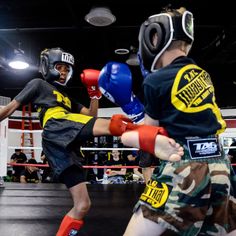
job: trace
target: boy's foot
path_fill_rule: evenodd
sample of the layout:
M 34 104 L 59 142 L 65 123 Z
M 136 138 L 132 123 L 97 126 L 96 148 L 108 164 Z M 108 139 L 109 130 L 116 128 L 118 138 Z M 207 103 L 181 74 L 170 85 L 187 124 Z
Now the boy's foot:
M 177 161 L 181 160 L 182 155 L 183 157 L 184 151 L 183 147 L 180 146 L 180 144 L 176 143 L 174 139 L 161 135 L 157 135 L 156 137 L 155 144 L 156 142 L 155 149 L 155 155 L 160 158 L 160 159 L 174 162 Z

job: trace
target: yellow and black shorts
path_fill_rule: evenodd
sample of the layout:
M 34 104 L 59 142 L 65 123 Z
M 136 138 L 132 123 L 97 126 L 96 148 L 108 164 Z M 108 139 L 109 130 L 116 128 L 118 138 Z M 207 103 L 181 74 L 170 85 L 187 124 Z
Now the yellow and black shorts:
M 53 108 L 48 110 L 45 114 L 43 122 L 42 144 L 43 150 L 45 154 L 49 161 L 49 164 L 53 171 L 54 175 L 54 179 L 60 179 L 60 175 L 64 171 L 71 166 L 76 166 L 82 170 L 81 160 L 79 159 L 80 153 L 78 153 L 79 148 L 84 142 L 93 137 L 93 128 L 96 118 L 89 116 L 81 115 L 83 114 L 70 113 L 63 110 Z M 82 174 L 79 182 L 83 182 Z

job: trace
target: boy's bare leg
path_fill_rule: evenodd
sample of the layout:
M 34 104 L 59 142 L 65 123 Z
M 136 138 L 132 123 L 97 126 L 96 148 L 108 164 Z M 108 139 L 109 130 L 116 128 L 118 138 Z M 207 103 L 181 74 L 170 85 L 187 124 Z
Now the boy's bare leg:
M 146 167 L 144 168 L 143 166 L 142 171 L 142 175 L 143 173 L 145 183 L 147 184 L 151 177 L 153 172 L 153 168 L 151 167 Z
M 109 130 L 110 120 L 108 119 L 104 119 L 100 118 L 96 120 L 93 128 L 93 135 L 95 136 L 110 135 L 111 135 L 110 131 Z
M 182 147 L 172 139 L 162 135 L 157 135 L 155 139 L 155 148 L 154 152 L 157 157 L 163 160 L 174 161 L 179 161 L 184 152 Z M 124 145 L 127 146 L 135 148 L 140 148 L 139 141 L 139 133 L 135 130 L 131 130 L 133 131 L 128 131 L 123 133 L 121 137 L 121 140 Z M 111 134 L 109 130 L 110 120 L 102 119 L 97 119 L 94 126 L 93 130 L 93 134 L 96 136 L 105 135 L 111 135 Z
M 172 139 L 162 135 L 157 135 L 155 141 L 155 155 L 159 158 L 163 160 L 174 161 L 178 161 L 180 160 L 182 155 L 184 154 L 183 147 L 182 147 Z M 138 132 L 134 130 L 135 131 L 132 131 L 126 132 L 122 134 L 121 139 L 122 143 L 127 146 L 139 148 L 139 136 Z
M 162 235 L 162 234 L 165 230 L 165 228 L 164 228 L 157 223 L 148 219 L 144 218 L 140 207 L 139 210 L 133 214 L 133 215 L 130 220 L 123 236 L 157 236 Z
M 236 234 L 236 230 L 232 231 L 231 232 L 226 235 L 228 236 L 235 236 Z

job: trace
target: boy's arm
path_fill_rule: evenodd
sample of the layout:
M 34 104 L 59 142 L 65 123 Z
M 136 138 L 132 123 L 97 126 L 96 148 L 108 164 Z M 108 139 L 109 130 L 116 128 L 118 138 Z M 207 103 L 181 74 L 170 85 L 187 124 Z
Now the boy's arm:
M 98 110 L 99 104 L 99 100 L 95 98 L 91 98 L 90 103 L 90 104 L 89 108 L 83 107 L 80 112 L 80 113 L 85 115 L 97 117 Z
M 90 102 L 89 108 L 84 107 L 81 109 L 81 113 L 87 115 L 97 117 L 98 110 L 99 104 L 99 100 L 102 96 L 102 94 L 99 89 L 98 86 L 98 79 L 100 71 L 99 70 L 89 69 L 84 69 L 80 76 L 82 83 L 86 86 L 90 99 L 91 99 Z
M 9 104 L 2 108 L 0 108 L 0 121 L 1 121 L 10 116 L 20 105 L 20 103 L 14 99 L 15 100 L 12 100 Z

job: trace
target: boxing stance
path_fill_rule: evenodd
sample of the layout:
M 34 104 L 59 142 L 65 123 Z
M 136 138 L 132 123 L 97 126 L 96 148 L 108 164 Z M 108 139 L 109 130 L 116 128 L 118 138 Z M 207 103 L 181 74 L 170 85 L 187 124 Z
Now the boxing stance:
M 193 60 L 187 56 L 194 40 L 193 27 L 193 14 L 184 8 L 172 9 L 167 8 L 159 14 L 150 16 L 140 27 L 139 38 L 139 53 L 143 62 L 143 66 L 149 73 L 143 82 L 145 115 L 144 124 L 162 126 L 167 130 L 170 137 L 172 137 L 184 147 L 184 155 L 179 162 L 172 162 L 161 161 L 161 165 L 155 169 L 151 178 L 135 207 L 134 212 L 124 234 L 126 236 L 188 235 L 228 235 L 236 235 L 236 219 L 235 215 L 236 203 L 235 195 L 236 188 L 235 175 L 228 159 L 225 155 L 217 137 L 225 130 L 226 124 L 217 105 L 213 86 L 210 75 Z M 129 132 L 122 134 L 128 139 Z
M 52 48 L 41 51 L 40 60 L 40 71 L 44 80 L 40 78 L 36 78 L 27 83 L 23 90 L 6 106 L 0 110 L 0 121 L 9 116 L 21 105 L 31 103 L 37 108 L 41 125 L 43 130 L 42 135 L 42 144 L 43 150 L 54 173 L 54 178 L 65 184 L 71 194 L 73 201 L 73 206 L 63 219 L 56 235 L 61 236 L 76 235 L 85 222 L 83 220 L 89 209 L 91 204 L 84 177 L 82 166 L 77 156 L 76 151 L 81 144 L 94 136 L 109 135 L 121 136 L 123 143 L 136 148 L 140 148 L 153 153 L 159 157 L 168 160 L 178 161 L 183 154 L 183 149 L 174 140 L 158 134 L 165 134 L 165 130 L 161 127 L 141 126 L 133 124 L 131 120 L 125 116 L 121 115 L 115 115 L 110 119 L 102 119 L 96 117 L 98 105 L 98 99 L 102 97 L 97 84 L 99 71 L 89 69 L 84 71 L 81 75 L 81 80 L 87 88 L 91 100 L 89 109 L 72 99 L 66 91 L 66 85 L 71 78 L 73 73 L 74 59 L 72 55 L 60 48 Z M 132 138 L 122 137 L 124 133 L 129 133 L 133 136 Z

